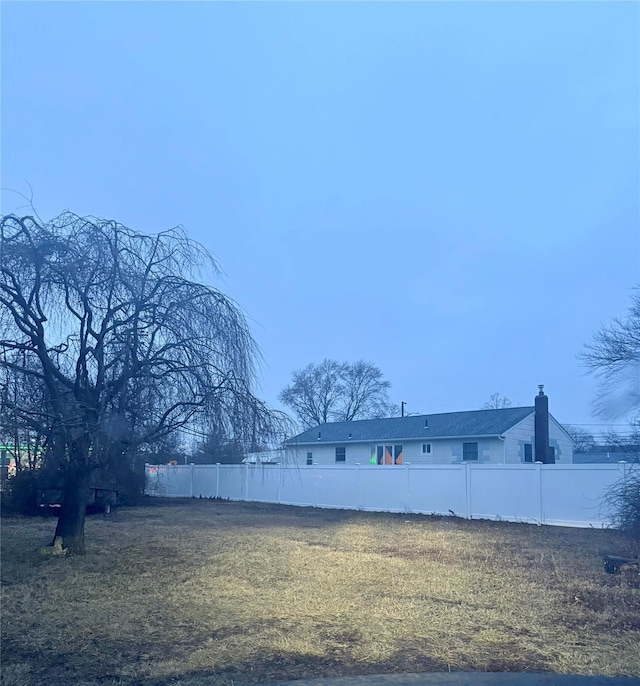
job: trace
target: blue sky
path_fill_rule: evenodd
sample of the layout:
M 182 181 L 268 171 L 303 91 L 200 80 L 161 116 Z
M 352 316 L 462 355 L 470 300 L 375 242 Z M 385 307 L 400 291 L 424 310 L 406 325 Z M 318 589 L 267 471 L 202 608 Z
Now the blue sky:
M 531 405 L 539 383 L 545 383 L 553 415 L 563 423 L 589 424 L 595 386 L 575 357 L 600 324 L 628 309 L 632 287 L 640 281 L 640 5 L 632 2 L 284 2 L 169 2 L 2 2 L 2 212 L 18 211 L 31 187 L 38 214 L 49 219 L 65 209 L 112 218 L 139 230 L 154 232 L 180 224 L 217 256 L 227 276 L 217 284 L 244 308 L 264 356 L 260 394 L 273 405 L 294 370 L 326 357 L 377 362 L 392 385 L 391 399 L 407 402 L 407 412 L 443 412 L 478 408 L 494 391 L 518 404 Z

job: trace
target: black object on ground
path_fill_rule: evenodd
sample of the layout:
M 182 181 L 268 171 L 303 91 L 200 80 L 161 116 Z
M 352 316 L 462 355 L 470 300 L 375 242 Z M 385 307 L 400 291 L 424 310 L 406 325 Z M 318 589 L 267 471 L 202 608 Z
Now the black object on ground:
M 635 558 L 629 558 L 612 555 L 605 555 L 604 566 L 605 571 L 610 574 L 619 574 L 623 565 L 633 565 L 638 566 L 639 560 Z

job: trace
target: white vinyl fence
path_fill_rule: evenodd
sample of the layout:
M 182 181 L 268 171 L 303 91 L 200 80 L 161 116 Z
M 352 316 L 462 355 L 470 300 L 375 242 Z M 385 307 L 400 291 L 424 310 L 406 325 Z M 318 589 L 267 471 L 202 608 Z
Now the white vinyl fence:
M 517 465 L 477 465 L 473 464 L 380 466 L 360 465 L 297 466 L 249 464 L 237 465 L 147 465 L 147 494 L 168 497 L 216 498 L 330 508 L 445 515 L 541 524 L 583 527 L 602 527 L 610 525 L 610 512 L 604 499 L 607 488 L 630 473 L 630 465 L 557 464 L 547 465 L 537 463 Z

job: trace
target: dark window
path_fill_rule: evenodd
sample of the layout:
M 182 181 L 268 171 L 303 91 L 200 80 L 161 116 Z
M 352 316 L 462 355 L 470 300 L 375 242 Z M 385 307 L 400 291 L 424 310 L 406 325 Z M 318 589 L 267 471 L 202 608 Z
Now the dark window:
M 463 442 L 463 460 L 466 461 L 478 460 L 478 442 Z
M 549 446 L 548 457 L 548 463 L 551 464 L 555 464 L 556 459 L 555 456 L 555 447 Z
M 335 452 L 335 461 L 338 462 L 346 462 L 346 448 L 344 447 L 336 447 Z
M 533 462 L 533 453 L 532 444 L 524 444 L 524 462 L 529 462 L 529 463 Z
M 422 444 L 422 452 L 423 454 L 427 454 L 431 453 L 431 444 L 425 443 L 427 444 Z
M 306 460 L 306 464 L 308 465 L 312 465 L 313 463 L 312 452 L 307 452 Z
M 376 446 L 375 453 L 372 453 L 371 463 L 373 464 L 384 465 L 403 464 L 403 445 L 382 445 L 380 446 Z

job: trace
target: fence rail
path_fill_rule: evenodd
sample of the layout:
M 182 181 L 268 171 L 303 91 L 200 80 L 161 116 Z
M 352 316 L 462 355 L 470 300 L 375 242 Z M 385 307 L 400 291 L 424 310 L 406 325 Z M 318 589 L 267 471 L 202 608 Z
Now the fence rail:
M 571 464 L 536 465 L 412 465 L 394 466 L 342 465 L 293 466 L 283 465 L 147 465 L 147 494 L 168 497 L 215 498 L 329 508 L 445 515 L 552 525 L 583 527 L 604 527 L 610 525 L 611 515 L 605 496 L 609 487 L 628 475 L 630 464 L 603 465 Z

